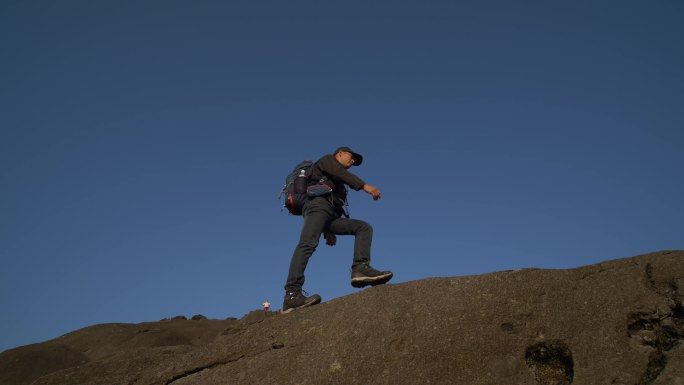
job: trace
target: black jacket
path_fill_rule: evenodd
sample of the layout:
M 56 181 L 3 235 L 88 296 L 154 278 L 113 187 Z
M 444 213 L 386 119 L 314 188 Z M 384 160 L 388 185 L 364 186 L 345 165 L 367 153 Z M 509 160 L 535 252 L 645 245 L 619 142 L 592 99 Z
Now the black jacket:
M 333 203 L 336 207 L 341 207 L 347 200 L 345 184 L 357 191 L 361 190 L 366 183 L 360 178 L 346 169 L 337 161 L 333 155 L 328 154 L 324 156 L 315 163 L 312 168 L 311 183 L 318 183 L 322 180 L 326 184 L 332 188 L 332 194 L 334 198 Z

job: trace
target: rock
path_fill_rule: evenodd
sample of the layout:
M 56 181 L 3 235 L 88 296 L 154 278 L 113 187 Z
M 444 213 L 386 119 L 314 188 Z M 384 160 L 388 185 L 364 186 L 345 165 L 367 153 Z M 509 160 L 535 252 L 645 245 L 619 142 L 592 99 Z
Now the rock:
M 244 316 L 243 319 L 247 324 L 251 324 L 258 323 L 263 321 L 267 318 L 277 314 L 277 313 L 269 311 L 259 310 L 254 310 Z
M 133 325 L 113 324 L 82 329 L 59 339 L 0 353 L 0 384 L 24 385 L 129 384 L 147 385 L 336 384 L 440 384 L 593 385 L 597 384 L 650 385 L 684 385 L 684 251 L 665 251 L 568 270 L 523 269 L 476 276 L 436 278 L 378 286 L 292 313 L 272 316 L 262 311 L 251 312 L 241 319 L 195 322 L 171 321 Z M 45 358 L 35 363 L 36 375 L 27 371 L 30 361 L 39 352 Z M 62 349 L 69 358 L 61 362 L 54 349 Z

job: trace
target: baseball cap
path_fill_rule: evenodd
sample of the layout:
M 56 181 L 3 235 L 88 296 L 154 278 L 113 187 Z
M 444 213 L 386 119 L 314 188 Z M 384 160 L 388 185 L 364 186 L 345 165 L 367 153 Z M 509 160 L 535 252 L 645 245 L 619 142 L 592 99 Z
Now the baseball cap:
M 335 149 L 337 150 L 333 153 L 336 154 L 342 151 L 351 153 L 353 157 L 354 161 L 354 165 L 357 166 L 361 165 L 361 164 L 363 160 L 363 156 L 362 155 L 355 152 L 350 148 L 345 146 Z

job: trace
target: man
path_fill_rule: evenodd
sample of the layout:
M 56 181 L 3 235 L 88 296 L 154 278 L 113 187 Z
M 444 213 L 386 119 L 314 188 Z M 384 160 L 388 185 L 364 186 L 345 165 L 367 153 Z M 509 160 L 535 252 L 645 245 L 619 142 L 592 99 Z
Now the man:
M 308 297 L 301 293 L 305 278 L 304 273 L 309 259 L 318 245 L 321 234 L 325 234 L 326 243 L 331 246 L 336 245 L 336 235 L 355 235 L 351 280 L 352 286 L 358 288 L 366 286 L 384 284 L 392 278 L 393 273 L 389 271 L 378 271 L 370 266 L 372 234 L 372 227 L 364 221 L 349 218 L 344 209 L 347 197 L 346 185 L 357 191 L 362 189 L 376 200 L 380 199 L 382 193 L 377 188 L 366 183 L 357 176 L 348 171 L 350 167 L 362 165 L 363 157 L 359 154 L 354 152 L 348 147 L 340 147 L 333 154 L 325 155 L 312 166 L 311 175 L 311 183 L 324 183 L 332 189 L 330 194 L 309 199 L 303 208 L 302 213 L 304 220 L 299 242 L 294 251 L 285 288 L 286 292 L 282 311 L 286 313 L 293 310 L 317 304 L 321 301 L 321 297 L 315 294 Z

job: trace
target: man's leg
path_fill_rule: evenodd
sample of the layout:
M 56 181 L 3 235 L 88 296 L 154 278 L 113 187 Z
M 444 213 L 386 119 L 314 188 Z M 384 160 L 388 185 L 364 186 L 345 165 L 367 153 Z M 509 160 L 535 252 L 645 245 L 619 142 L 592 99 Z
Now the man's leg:
M 321 234 L 326 225 L 331 219 L 331 210 L 326 206 L 328 202 L 315 200 L 308 203 L 304 208 L 304 222 L 301 233 L 299 242 L 293 253 L 288 276 L 286 284 L 282 312 L 287 313 L 293 310 L 317 304 L 321 301 L 321 297 L 316 294 L 306 297 L 302 292 L 302 288 L 305 279 L 304 274 L 309 259 L 318 245 Z
M 369 285 L 377 285 L 386 283 L 392 278 L 393 274 L 391 271 L 378 271 L 370 266 L 371 252 L 371 247 L 373 231 L 371 225 L 366 222 L 360 220 L 343 218 L 339 218 L 332 221 L 329 225 L 328 230 L 338 235 L 355 235 L 354 256 L 352 267 L 351 283 L 353 287 L 363 287 Z
M 339 218 L 332 221 L 328 228 L 331 232 L 337 235 L 355 235 L 354 248 L 354 257 L 352 267 L 361 264 L 370 264 L 371 254 L 371 248 L 373 232 L 372 226 L 366 222 L 361 220 L 345 218 Z
M 305 280 L 304 273 L 309 259 L 318 246 L 321 234 L 331 218 L 331 210 L 326 207 L 327 202 L 321 202 L 317 199 L 308 203 L 304 213 L 304 221 L 299 241 L 293 253 L 291 260 L 288 276 L 284 290 L 301 289 Z

